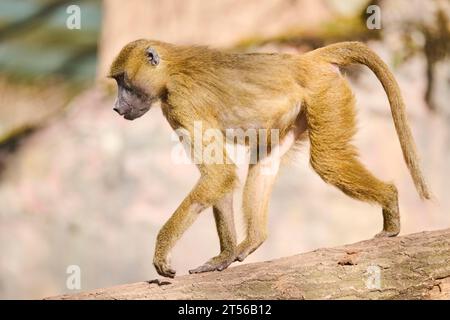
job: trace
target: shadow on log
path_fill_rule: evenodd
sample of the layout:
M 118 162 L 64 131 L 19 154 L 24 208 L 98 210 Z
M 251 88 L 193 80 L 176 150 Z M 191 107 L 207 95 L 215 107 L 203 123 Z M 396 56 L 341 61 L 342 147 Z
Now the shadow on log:
M 266 262 L 246 264 L 230 268 L 226 271 L 182 276 L 172 279 L 163 279 L 124 285 L 70 295 L 55 296 L 48 299 L 450 299 L 450 229 L 438 231 L 425 232 L 393 238 L 381 239 L 373 239 L 339 247 L 319 249 L 311 252 Z

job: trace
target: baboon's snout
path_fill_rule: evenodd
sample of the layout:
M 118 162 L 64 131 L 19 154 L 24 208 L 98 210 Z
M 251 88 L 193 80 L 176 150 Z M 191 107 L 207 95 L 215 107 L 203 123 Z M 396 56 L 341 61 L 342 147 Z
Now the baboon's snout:
M 128 104 L 124 103 L 119 99 L 114 103 L 113 110 L 116 112 L 120 115 L 122 116 L 131 110 L 130 106 Z

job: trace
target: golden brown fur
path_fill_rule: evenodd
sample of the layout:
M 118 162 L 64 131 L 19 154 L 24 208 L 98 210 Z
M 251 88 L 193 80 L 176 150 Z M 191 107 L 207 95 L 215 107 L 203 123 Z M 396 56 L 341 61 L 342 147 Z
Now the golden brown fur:
M 212 205 L 220 240 L 221 254 L 191 272 L 200 272 L 224 269 L 235 260 L 242 260 L 262 243 L 267 236 L 266 225 L 269 200 L 281 157 L 295 142 L 304 138 L 307 131 L 311 145 L 311 165 L 323 180 L 341 189 L 345 194 L 360 200 L 379 204 L 383 209 L 383 231 L 377 236 L 396 236 L 400 230 L 397 191 L 394 185 L 379 181 L 359 162 L 356 148 L 350 143 L 355 131 L 354 97 L 348 84 L 336 67 L 354 63 L 366 64 L 377 75 L 388 95 L 394 122 L 406 162 L 421 198 L 429 198 L 429 192 L 420 171 L 411 132 L 408 125 L 401 95 L 395 79 L 381 59 L 361 42 L 339 43 L 301 55 L 273 54 L 240 54 L 224 52 L 203 47 L 179 46 L 155 41 L 137 40 L 124 48 L 111 66 L 110 75 L 118 81 L 119 95 L 115 110 L 129 120 L 141 116 L 156 98 L 161 100 L 163 113 L 173 129 L 184 128 L 193 136 L 194 121 L 202 121 L 203 130 L 214 128 L 224 131 L 228 129 L 279 129 L 280 143 L 272 146 L 270 140 L 265 141 L 272 152 L 265 158 L 250 166 L 244 190 L 243 209 L 247 225 L 247 238 L 237 246 L 232 211 L 233 191 L 237 183 L 236 168 L 233 163 L 198 164 L 201 175 L 200 180 L 158 234 L 154 263 L 159 274 L 172 277 L 176 274 L 170 266 L 168 255 L 175 243 L 203 209 Z M 275 167 L 275 174 L 265 175 L 262 170 L 267 163 Z M 272 150 L 281 150 L 280 157 Z M 222 154 L 227 157 L 226 149 Z

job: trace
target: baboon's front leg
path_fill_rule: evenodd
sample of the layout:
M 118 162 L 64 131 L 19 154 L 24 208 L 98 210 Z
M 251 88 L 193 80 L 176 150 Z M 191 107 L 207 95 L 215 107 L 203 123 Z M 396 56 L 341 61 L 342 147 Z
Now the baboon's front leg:
M 296 141 L 301 141 L 307 128 L 306 123 L 306 119 L 304 113 L 300 112 L 296 118 L 294 127 L 284 138 L 279 144 L 273 147 L 269 155 L 255 164 L 250 165 L 243 195 L 243 208 L 245 219 L 247 226 L 247 238 L 238 245 L 236 260 L 243 261 L 247 256 L 258 248 L 263 243 L 267 236 L 267 225 L 269 201 L 281 163 L 281 159 Z
M 236 260 L 243 261 L 247 256 L 258 248 L 264 241 L 267 237 L 267 229 L 268 209 L 270 197 L 279 167 L 279 159 L 274 159 L 272 170 L 264 171 L 265 162 L 260 162 L 250 166 L 244 190 L 243 199 L 243 209 L 245 220 L 247 227 L 247 234 L 245 239 L 238 245 Z
M 233 192 L 230 192 L 223 197 L 217 204 L 213 206 L 213 211 L 220 243 L 220 253 L 218 256 L 214 257 L 201 266 L 188 272 L 192 273 L 196 273 L 212 271 L 220 271 L 226 268 L 235 260 L 236 254 L 236 235 L 233 210 Z
M 163 276 L 170 277 L 175 277 L 175 271 L 170 266 L 168 259 L 169 254 L 176 242 L 194 221 L 202 210 L 210 206 L 215 204 L 233 189 L 234 182 L 236 177 L 234 165 L 204 165 L 199 168 L 202 175 L 196 186 L 181 204 L 172 216 L 161 229 L 158 235 L 156 245 L 153 263 L 158 273 Z
M 170 267 L 169 254 L 176 242 L 186 230 L 190 227 L 197 217 L 198 215 L 206 206 L 200 203 L 192 201 L 191 193 L 182 203 L 161 229 L 157 237 L 153 263 L 158 274 L 164 276 L 174 278 L 176 271 Z

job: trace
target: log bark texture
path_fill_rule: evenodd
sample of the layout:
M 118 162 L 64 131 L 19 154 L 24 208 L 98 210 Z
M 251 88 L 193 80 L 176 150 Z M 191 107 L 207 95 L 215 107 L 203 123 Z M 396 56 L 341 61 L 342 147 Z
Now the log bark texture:
M 438 231 L 425 232 L 393 238 L 381 239 L 373 239 L 339 247 L 319 249 L 311 252 L 260 263 L 254 263 L 233 267 L 221 272 L 181 276 L 174 279 L 165 279 L 129 284 L 70 295 L 57 296 L 49 299 L 450 299 L 450 229 Z

